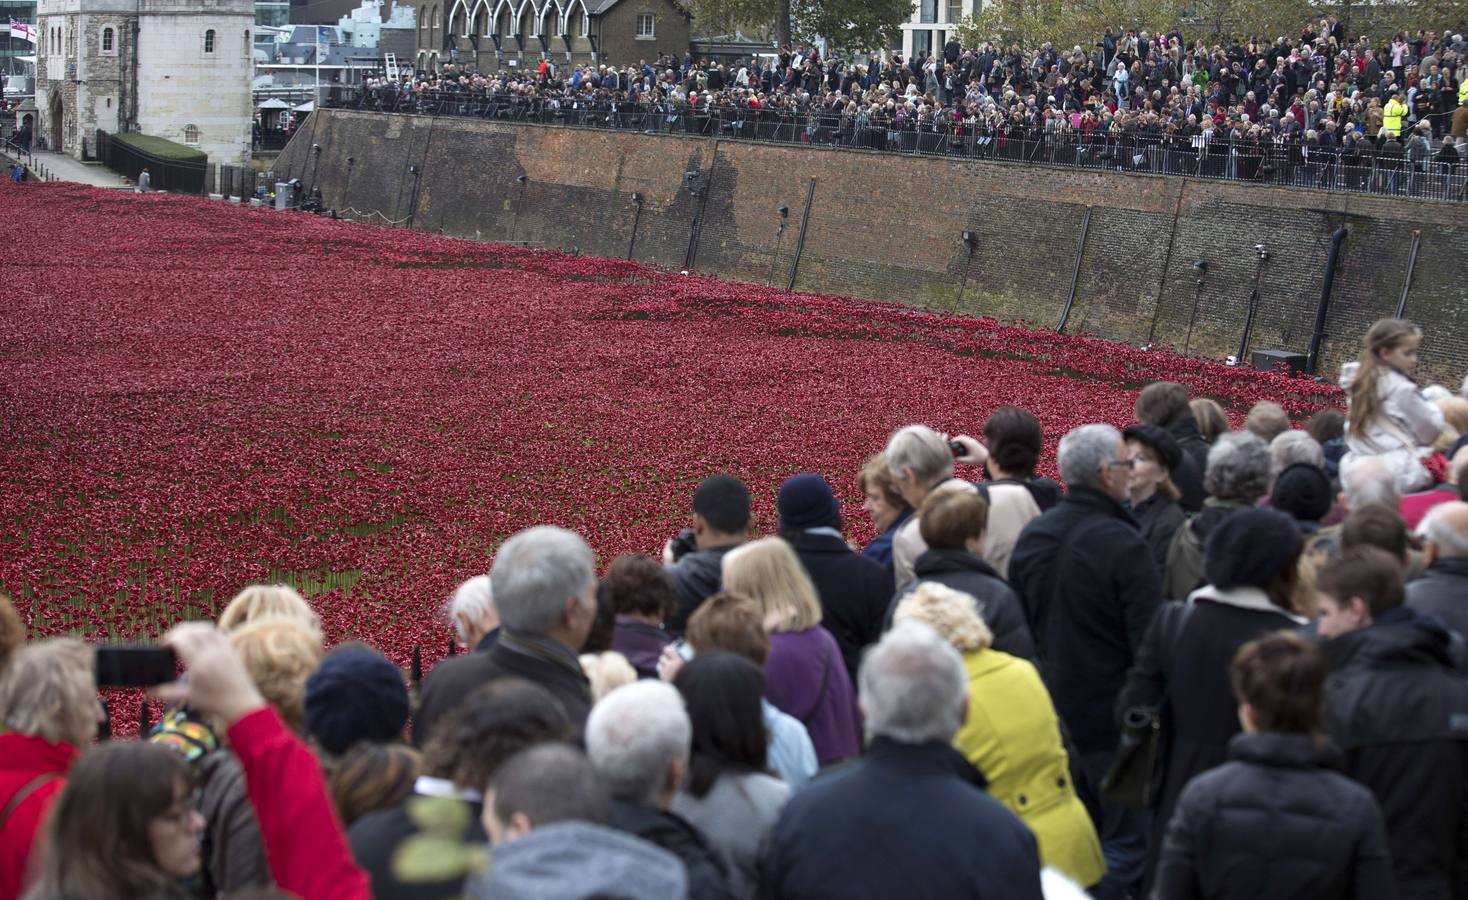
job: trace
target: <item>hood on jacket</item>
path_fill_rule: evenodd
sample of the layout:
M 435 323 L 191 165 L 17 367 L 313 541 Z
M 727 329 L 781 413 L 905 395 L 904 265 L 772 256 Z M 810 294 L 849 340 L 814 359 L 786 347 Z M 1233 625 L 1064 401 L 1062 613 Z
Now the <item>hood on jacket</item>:
M 914 562 L 914 573 L 916 577 L 929 576 L 945 573 L 971 571 L 997 579 L 1002 578 L 993 567 L 979 556 L 962 549 L 941 549 L 929 548 L 920 554 Z
M 1403 606 L 1386 611 L 1370 625 L 1327 640 L 1322 646 L 1334 670 L 1353 660 L 1371 666 L 1403 661 L 1434 662 L 1448 668 L 1454 667 L 1450 650 L 1453 635 L 1437 618 Z
M 566 821 L 539 827 L 517 840 L 493 848 L 488 873 L 471 881 L 467 895 L 475 900 L 586 900 L 593 897 L 615 897 L 630 900 L 663 900 L 687 895 L 687 879 L 683 863 L 671 853 L 625 832 L 585 822 Z

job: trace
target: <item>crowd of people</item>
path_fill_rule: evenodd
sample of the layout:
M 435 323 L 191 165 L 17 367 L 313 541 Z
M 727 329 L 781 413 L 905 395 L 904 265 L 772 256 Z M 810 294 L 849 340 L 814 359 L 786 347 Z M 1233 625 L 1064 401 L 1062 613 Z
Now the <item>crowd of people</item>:
M 1185 35 L 1181 30 L 1107 30 L 1092 47 L 963 46 L 955 37 L 940 52 L 870 59 L 866 66 L 822 57 L 815 48 L 784 48 L 775 59 L 728 65 L 667 56 L 633 66 L 560 65 L 546 58 L 537 67 L 486 72 L 452 64 L 395 81 L 371 79 L 358 91 L 333 91 L 336 105 L 668 132 L 713 133 L 742 138 L 998 158 L 1460 199 L 1468 121 L 1468 73 L 1462 65 L 1468 46 L 1461 33 L 1418 30 L 1415 34 L 1351 35 L 1332 17 L 1288 37 L 1219 39 Z
M 326 649 L 317 613 L 289 586 L 249 586 L 211 623 L 183 623 L 166 634 L 183 674 L 154 688 L 169 712 L 139 740 L 101 741 L 94 649 L 71 636 L 32 640 L 9 602 L 0 602 L 0 899 L 57 900 L 145 898 L 826 898 L 1443 898 L 1468 897 L 1468 396 L 1414 379 L 1421 333 L 1407 321 L 1381 320 L 1368 331 L 1360 358 L 1342 372 L 1350 404 L 1297 423 L 1275 402 L 1255 405 L 1234 429 L 1224 408 L 1169 381 L 1141 389 L 1132 425 L 1082 424 L 1059 439 L 1056 481 L 1036 474 L 1045 441 L 1036 418 L 1016 406 L 990 410 L 977 437 L 906 425 L 853 474 L 876 537 L 862 547 L 847 542 L 848 513 L 823 475 L 800 472 L 778 486 L 776 533 L 753 534 L 750 489 L 733 475 L 709 475 L 691 496 L 691 527 L 667 542 L 661 557 L 619 556 L 603 570 L 582 534 L 543 524 L 516 533 L 445 602 L 444 621 L 460 648 L 413 684 L 373 647 L 351 640 Z

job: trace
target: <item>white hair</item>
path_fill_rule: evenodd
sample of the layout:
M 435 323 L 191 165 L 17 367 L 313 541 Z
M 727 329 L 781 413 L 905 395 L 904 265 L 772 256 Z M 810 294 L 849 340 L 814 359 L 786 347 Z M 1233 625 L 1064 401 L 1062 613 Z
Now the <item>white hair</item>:
M 1324 458 L 1322 446 L 1308 432 L 1292 429 L 1280 433 L 1269 443 L 1269 450 L 1272 460 L 1272 472 L 1276 476 L 1291 464 L 1306 463 L 1323 468 Z
M 952 453 L 940 435 L 932 429 L 924 425 L 910 425 L 899 430 L 890 437 L 885 449 L 885 455 L 890 469 L 894 476 L 902 478 L 905 472 L 920 482 L 931 485 L 951 477 L 954 471 Z
M 553 526 L 536 526 L 517 533 L 501 546 L 490 572 L 493 602 L 503 625 L 512 630 L 537 635 L 546 635 L 559 621 L 568 598 L 588 596 L 595 586 L 595 556 L 585 540 L 572 531 Z
M 1207 455 L 1204 482 L 1204 487 L 1209 495 L 1220 500 L 1253 503 L 1269 491 L 1273 461 L 1268 447 L 1261 438 L 1249 431 L 1235 431 L 1218 436 Z
M 1418 535 L 1436 546 L 1439 557 L 1446 558 L 1468 558 L 1468 535 L 1460 531 L 1448 520 L 1449 516 L 1455 509 L 1468 508 L 1468 504 L 1457 502 L 1451 502 L 1431 507 L 1417 528 Z
M 1122 442 L 1122 434 L 1114 427 L 1107 424 L 1089 424 L 1078 427 L 1067 433 L 1060 441 L 1057 453 L 1057 460 L 1060 473 L 1067 486 L 1081 486 L 1096 487 L 1101 467 L 1118 459 L 1118 448 Z
M 958 652 L 932 628 L 920 621 L 904 620 L 896 624 L 864 658 L 859 671 L 859 686 L 867 739 L 884 736 L 903 743 L 916 744 L 932 741 L 950 742 L 962 723 L 967 687 L 967 674 Z
M 1400 504 L 1400 496 L 1391 470 L 1380 458 L 1372 456 L 1356 456 L 1349 467 L 1342 468 L 1341 483 L 1348 510 L 1354 510 L 1376 502 L 1397 509 Z
M 589 759 L 615 799 L 638 804 L 654 805 L 666 785 L 669 768 L 676 761 L 687 763 L 691 750 L 692 727 L 681 696 L 673 686 L 654 678 L 615 688 L 594 706 L 587 721 L 585 739 Z
M 484 574 L 472 577 L 461 584 L 454 592 L 445 605 L 444 614 L 449 625 L 453 627 L 459 640 L 467 644 L 469 638 L 464 621 L 478 622 L 493 609 L 493 596 L 490 575 Z

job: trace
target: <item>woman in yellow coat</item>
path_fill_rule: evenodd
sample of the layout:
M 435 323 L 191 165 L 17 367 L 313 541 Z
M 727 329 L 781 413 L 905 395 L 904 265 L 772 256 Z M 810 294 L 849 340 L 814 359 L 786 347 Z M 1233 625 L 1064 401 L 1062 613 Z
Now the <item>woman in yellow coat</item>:
M 893 621 L 911 618 L 927 623 L 962 654 L 969 681 L 967 716 L 953 743 L 987 780 L 989 793 L 1023 820 L 1036 836 L 1042 861 L 1085 887 L 1097 884 L 1106 871 L 1096 830 L 1071 782 L 1067 756 L 1053 703 L 1034 665 L 1027 661 L 990 648 L 992 633 L 979 615 L 979 603 L 970 595 L 926 581 L 898 604 Z

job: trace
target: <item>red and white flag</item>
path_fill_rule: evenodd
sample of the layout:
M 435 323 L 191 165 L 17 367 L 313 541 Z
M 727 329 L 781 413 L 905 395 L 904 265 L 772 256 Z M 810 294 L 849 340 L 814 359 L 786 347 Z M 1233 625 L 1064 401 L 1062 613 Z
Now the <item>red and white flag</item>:
M 38 44 L 38 36 L 36 27 L 32 25 L 16 21 L 13 18 L 9 20 L 9 31 L 12 37 L 21 38 L 33 44 Z

